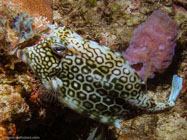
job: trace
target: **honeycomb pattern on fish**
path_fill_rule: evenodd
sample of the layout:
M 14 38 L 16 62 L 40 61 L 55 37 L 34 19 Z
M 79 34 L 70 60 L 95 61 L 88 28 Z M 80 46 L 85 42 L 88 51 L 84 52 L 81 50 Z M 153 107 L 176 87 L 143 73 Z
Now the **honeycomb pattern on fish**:
M 76 33 L 64 27 L 52 27 L 53 32 L 43 41 L 33 46 L 25 48 L 22 50 L 18 51 L 18 56 L 24 61 L 29 64 L 31 68 L 35 71 L 46 88 L 50 90 L 57 95 L 58 99 L 72 109 L 93 119 L 101 121 L 103 123 L 120 127 L 117 123 L 131 118 L 145 111 L 152 112 L 162 110 L 174 105 L 167 103 L 158 103 L 151 100 L 147 95 L 143 93 L 141 86 L 142 82 L 134 70 L 130 66 L 126 60 L 118 53 L 114 52 L 105 46 L 101 46 L 96 42 L 83 39 Z

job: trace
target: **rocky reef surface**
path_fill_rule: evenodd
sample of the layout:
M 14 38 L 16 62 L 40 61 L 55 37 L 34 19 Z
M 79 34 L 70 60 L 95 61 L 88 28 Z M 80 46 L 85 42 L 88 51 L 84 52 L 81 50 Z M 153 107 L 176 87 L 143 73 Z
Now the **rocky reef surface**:
M 148 79 L 147 83 L 148 93 L 153 99 L 163 101 L 167 99 L 171 90 L 172 75 L 177 74 L 183 78 L 184 82 L 183 89 L 180 94 L 175 107 L 166 112 L 155 114 L 146 114 L 124 122 L 122 125 L 126 128 L 127 132 L 124 132 L 114 127 L 104 127 L 102 133 L 105 139 L 132 140 L 140 139 L 171 140 L 183 140 L 187 139 L 187 123 L 186 119 L 187 115 L 187 89 L 187 23 L 187 3 L 183 0 L 125 0 L 64 0 L 53 0 L 53 21 L 60 26 L 65 26 L 75 31 L 85 38 L 92 40 L 109 47 L 115 51 L 124 52 L 128 47 L 137 27 L 144 22 L 153 11 L 157 10 L 161 10 L 167 14 L 177 22 L 179 27 L 174 57 L 171 64 L 164 73 L 160 74 L 156 73 L 154 79 Z M 3 140 L 9 140 L 9 137 L 29 136 L 38 139 L 53 139 L 58 140 L 65 139 L 86 139 L 96 126 L 102 125 L 97 122 L 86 118 L 70 110 L 58 103 L 49 103 L 39 98 L 40 94 L 44 94 L 48 91 L 40 90 L 42 86 L 37 78 L 27 66 L 13 55 L 14 48 L 28 46 L 35 44 L 40 38 L 39 33 L 46 28 L 45 24 L 50 22 L 51 19 L 44 14 L 42 10 L 36 13 L 46 18 L 33 18 L 32 14 L 28 13 L 21 9 L 16 9 L 14 4 L 15 0 L 8 0 L 14 5 L 8 7 L 0 1 L 0 138 Z M 40 4 L 46 2 L 43 0 L 37 0 Z M 25 27 L 20 29 L 19 27 Z

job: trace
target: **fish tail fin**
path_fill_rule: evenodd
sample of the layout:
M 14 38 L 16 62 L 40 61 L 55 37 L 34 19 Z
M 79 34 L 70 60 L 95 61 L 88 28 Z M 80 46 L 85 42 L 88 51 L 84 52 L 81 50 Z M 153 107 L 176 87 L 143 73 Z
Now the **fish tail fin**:
M 170 106 L 174 106 L 175 104 L 175 102 L 182 88 L 183 80 L 182 78 L 177 76 L 178 75 L 174 75 L 173 77 L 172 84 L 172 88 L 171 93 L 169 97 L 168 104 L 169 102 Z
M 140 108 L 146 111 L 151 113 L 155 112 L 159 112 L 163 111 L 167 109 L 169 109 L 174 106 L 175 106 L 175 102 L 182 88 L 182 81 L 184 80 L 176 75 L 174 75 L 173 78 L 172 84 L 172 88 L 170 96 L 168 101 L 166 102 L 158 102 L 153 100 L 143 92 L 142 93 L 139 97 L 141 97 L 141 102 L 136 103 L 135 101 L 134 103 L 135 105 Z

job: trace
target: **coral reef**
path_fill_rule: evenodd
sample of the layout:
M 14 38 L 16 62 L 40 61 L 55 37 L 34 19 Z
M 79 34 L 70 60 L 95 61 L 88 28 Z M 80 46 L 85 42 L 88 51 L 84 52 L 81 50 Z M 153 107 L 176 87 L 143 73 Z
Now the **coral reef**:
M 17 31 L 18 34 L 18 38 L 22 40 L 27 39 L 32 37 L 33 33 L 32 28 L 32 24 L 33 20 L 32 18 L 28 18 L 26 14 L 21 14 L 15 17 L 15 21 L 13 23 L 13 29 Z
M 0 139 L 4 139 L 9 140 L 8 136 L 9 137 L 14 137 L 19 136 L 18 134 L 24 131 L 26 124 L 32 117 L 32 113 L 31 111 L 33 107 L 29 104 L 32 104 L 32 99 L 28 104 L 28 101 L 31 97 L 34 83 L 35 83 L 33 78 L 29 76 L 27 69 L 23 63 L 13 55 L 12 50 L 17 47 L 18 47 L 19 43 L 23 43 L 24 45 L 29 46 L 29 42 L 31 44 L 37 40 L 33 38 L 38 28 L 33 25 L 33 18 L 29 17 L 25 14 L 19 11 L 15 11 L 11 9 L 5 5 L 0 0 L 0 61 L 1 59 L 0 66 Z M 32 30 L 35 29 L 35 31 Z
M 161 113 L 157 114 L 146 114 L 127 121 L 123 122 L 123 126 L 129 131 L 126 133 L 122 133 L 121 131 L 117 130 L 113 132 L 115 136 L 118 140 L 122 140 L 126 138 L 127 140 L 142 139 L 149 140 L 147 139 L 164 140 L 173 140 L 177 139 L 181 140 L 185 140 L 187 136 L 186 133 L 187 127 L 186 118 L 184 117 L 185 103 L 186 98 L 185 100 L 180 100 L 174 108 L 168 112 Z M 170 88 L 169 85 L 164 85 L 164 87 L 158 86 L 154 92 L 154 94 L 152 90 L 147 93 L 154 98 L 156 100 L 163 100 L 163 98 L 167 99 L 167 93 Z M 156 99 L 154 95 L 155 93 L 160 97 Z M 109 129 L 113 129 L 112 127 Z
M 28 80 L 25 76 L 26 75 L 17 75 L 15 74 L 14 76 L 9 74 L 9 76 L 8 76 L 5 74 L 1 73 L 0 76 L 0 122 L 0 137 L 1 135 L 2 139 L 6 139 L 8 140 L 7 136 L 13 136 L 15 137 L 19 131 L 23 131 L 24 129 L 24 124 L 31 119 L 31 114 L 29 106 L 26 102 L 24 98 L 22 96 L 27 93 L 31 91 L 32 87 L 32 83 L 28 81 Z M 21 123 L 23 127 L 16 128 L 16 126 L 18 126 L 16 122 L 17 122 Z M 25 81 L 24 83 L 18 82 L 24 77 Z
M 161 100 L 166 99 L 171 89 L 171 81 L 173 74 L 177 74 L 187 80 L 187 52 L 186 50 L 187 42 L 187 19 L 186 2 L 183 0 L 143 0 L 139 1 L 135 0 L 88 0 L 54 0 L 53 11 L 54 15 L 53 17 L 58 26 L 66 26 L 77 32 L 85 38 L 93 40 L 103 45 L 109 46 L 115 51 L 122 52 L 127 48 L 136 28 L 155 10 L 161 10 L 166 13 L 179 24 L 179 29 L 175 53 L 172 64 L 169 67 L 163 74 L 159 74 L 153 79 L 148 81 L 148 94 L 155 99 L 155 95 Z M 17 102 L 11 106 L 11 103 L 13 95 L 18 98 L 18 104 L 20 103 L 28 109 L 25 113 L 18 109 L 13 113 L 14 119 L 7 113 L 8 118 L 0 124 L 0 133 L 1 139 L 9 139 L 5 136 L 37 136 L 41 139 L 54 139 L 58 140 L 65 139 L 86 139 L 91 131 L 100 124 L 96 122 L 81 116 L 62 106 L 54 103 L 50 104 L 43 101 L 38 98 L 40 84 L 33 75 L 23 63 L 18 61 L 15 57 L 11 55 L 11 51 L 18 38 L 16 30 L 9 26 L 15 18 L 21 13 L 26 13 L 31 10 L 24 7 L 26 12 L 20 12 L 21 8 L 16 6 L 15 0 L 3 0 L 3 2 L 9 2 L 9 6 L 2 6 L 0 0 L 0 19 L 4 19 L 0 21 L 0 73 L 2 81 L 9 81 L 4 84 L 1 81 L 1 86 L 5 85 L 9 88 L 14 89 L 9 91 L 16 91 L 16 93 L 4 94 L 0 96 L 8 101 L 2 101 L 8 103 L 9 107 L 16 107 Z M 186 92 L 187 82 L 185 79 L 184 87 L 177 101 L 177 106 L 168 112 L 156 114 L 149 114 L 141 116 L 123 123 L 128 132 L 123 132 L 113 127 L 106 128 L 104 135 L 107 139 L 125 139 L 129 140 L 134 139 L 155 139 L 159 140 L 176 139 L 184 140 L 187 139 L 186 126 L 186 106 L 187 96 Z M 38 12 L 41 10 L 32 10 L 39 13 L 37 17 L 33 19 L 33 25 L 39 29 L 35 32 L 42 31 L 49 19 L 43 17 L 49 8 L 44 12 Z M 23 41 L 24 45 L 29 46 L 30 41 Z M 41 6 L 45 7 L 44 0 L 40 0 Z M 34 3 L 35 7 L 40 5 Z M 30 13 L 27 18 L 30 18 Z
M 143 80 L 146 75 L 147 70 L 150 66 L 150 70 L 148 75 L 149 79 L 154 77 L 154 72 L 164 72 L 165 69 L 171 64 L 172 60 L 175 50 L 178 29 L 177 23 L 173 20 L 167 15 L 161 11 L 157 10 L 152 13 L 145 22 L 138 27 L 135 31 L 135 33 L 130 43 L 130 45 L 127 49 L 123 54 L 123 55 L 128 62 L 135 68 L 139 76 L 140 76 Z M 136 69 L 137 65 L 142 65 L 137 68 Z
M 39 41 L 41 36 L 40 33 L 46 30 L 47 32 L 47 23 L 49 23 L 46 19 L 45 17 L 43 21 L 43 18 L 41 17 L 42 16 L 33 18 L 26 14 L 21 11 L 15 10 L 17 11 L 12 10 L 11 8 L 6 5 L 4 5 L 0 0 L 1 5 L 0 6 L 0 29 L 1 39 L 2 41 L 0 42 L 1 44 L 0 48 L 8 55 L 10 55 L 10 58 L 12 58 L 13 51 L 10 51 L 18 47 L 23 47 L 32 45 L 36 42 Z
M 30 0 L 2 0 L 3 4 L 5 4 L 12 9 L 24 12 L 32 17 L 46 17 L 51 23 L 53 19 L 52 7 L 51 9 L 52 4 L 52 0 L 34 0 L 36 1 Z
M 34 1 L 30 0 L 2 0 L 1 3 L 1 13 L 0 15 L 4 17 L 8 17 L 10 19 L 5 19 L 2 21 L 6 22 L 8 22 L 7 21 L 12 23 L 13 22 L 12 20 L 16 21 L 17 20 L 18 23 L 16 24 L 23 23 L 23 24 L 21 25 L 28 24 L 27 27 L 31 25 L 33 29 L 32 31 L 36 31 L 33 33 L 37 33 L 43 30 L 47 27 L 46 24 L 51 23 L 53 22 L 53 18 L 52 5 L 52 0 L 38 0 Z M 15 31 L 13 31 L 10 29 L 9 28 L 10 36 L 15 38 L 13 39 L 15 40 L 17 36 Z M 24 17 L 26 21 L 24 21 L 25 23 L 22 22 L 22 20 Z M 12 15 L 9 14 L 12 13 Z M 23 25 L 22 28 L 24 27 Z M 27 28 L 30 29 L 32 28 Z M 16 17 L 17 19 L 15 19 Z M 32 22 L 32 26 L 31 24 Z M 31 37 L 31 34 L 30 35 Z
M 187 124 L 185 118 L 183 118 L 178 114 L 182 112 L 170 112 L 171 115 L 170 116 L 166 116 L 165 114 L 150 116 L 148 115 L 144 115 L 140 117 L 137 117 L 137 118 L 130 121 L 126 121 L 124 124 L 129 131 L 130 129 L 130 133 L 123 133 L 117 132 L 118 134 L 116 136 L 118 140 L 123 140 L 125 139 L 130 140 L 134 140 L 138 138 L 148 140 L 148 139 L 163 140 L 177 140 L 175 139 L 181 140 L 185 140 L 186 138 L 186 134 Z M 139 131 L 137 133 L 137 129 L 141 131 Z
M 175 51 L 175 53 L 172 64 L 169 67 L 163 74 L 159 74 L 152 80 L 148 80 L 148 85 L 149 95 L 155 99 L 155 95 L 160 97 L 160 100 L 167 99 L 168 94 L 170 91 L 171 80 L 171 76 L 176 73 L 185 79 L 187 78 L 186 69 L 186 45 L 186 22 L 187 18 L 186 17 L 187 13 L 185 9 L 181 10 L 175 9 L 176 6 L 182 9 L 181 5 L 177 5 L 171 1 L 145 0 L 140 1 L 130 0 L 125 1 L 119 0 L 99 1 L 95 1 L 95 3 L 91 3 L 91 5 L 89 1 L 82 0 L 74 1 L 71 0 L 63 1 L 60 0 L 54 4 L 54 19 L 59 25 L 68 27 L 85 37 L 96 41 L 103 45 L 109 46 L 111 48 L 116 51 L 122 52 L 127 48 L 135 30 L 141 23 L 145 21 L 150 14 L 155 10 L 161 10 L 168 15 L 178 23 L 179 27 Z M 144 115 L 134 119 L 138 119 L 136 124 L 133 119 L 123 123 L 127 125 L 127 133 L 117 130 L 113 128 L 110 129 L 113 133 L 110 138 L 111 139 L 115 134 L 117 139 L 172 139 L 172 137 L 176 138 L 178 136 L 182 140 L 187 138 L 187 136 L 183 127 L 186 128 L 185 118 L 186 106 L 185 102 L 186 100 L 186 88 L 184 88 L 177 103 L 177 107 L 170 111 L 166 113 L 154 115 Z M 172 130 L 170 126 L 166 121 L 162 121 L 162 126 L 159 122 L 162 120 L 166 120 L 167 117 L 171 118 L 171 122 L 177 131 L 176 136 L 172 135 Z M 180 122 L 184 122 L 185 125 L 179 126 Z M 172 117 L 173 113 L 171 112 L 175 112 L 176 117 Z M 140 128 L 139 126 L 140 122 L 142 124 Z M 165 128 L 162 129 L 163 124 Z M 133 125 L 132 129 L 129 128 Z M 150 119 L 146 119 L 147 116 Z M 145 126 L 145 129 L 141 128 Z M 179 109 L 181 111 L 176 111 Z M 120 136 L 121 133 L 123 137 Z

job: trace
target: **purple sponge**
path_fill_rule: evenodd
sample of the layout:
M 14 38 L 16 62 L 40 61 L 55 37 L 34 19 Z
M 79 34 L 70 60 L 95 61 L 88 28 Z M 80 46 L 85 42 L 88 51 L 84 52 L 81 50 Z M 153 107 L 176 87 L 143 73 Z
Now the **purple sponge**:
M 127 48 L 126 52 L 122 53 L 122 54 L 129 63 L 135 69 L 139 76 L 143 79 L 145 78 L 147 72 L 149 71 L 148 77 L 151 78 L 155 77 L 154 76 L 154 72 L 162 72 L 171 64 L 175 49 L 176 44 L 176 40 L 178 31 L 178 27 L 177 23 L 173 20 L 166 14 L 160 10 L 156 10 L 150 15 L 146 21 L 137 28 L 128 48 Z

